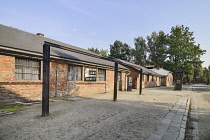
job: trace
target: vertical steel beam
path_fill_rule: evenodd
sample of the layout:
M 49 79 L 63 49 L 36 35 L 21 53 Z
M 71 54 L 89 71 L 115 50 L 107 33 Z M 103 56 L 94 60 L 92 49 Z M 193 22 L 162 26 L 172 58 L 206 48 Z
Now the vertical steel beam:
M 113 100 L 116 101 L 117 99 L 117 88 L 118 74 L 118 64 L 119 63 L 115 62 L 114 73 L 114 96 Z
M 42 93 L 42 116 L 44 116 L 44 117 L 49 115 L 49 84 L 50 68 L 50 45 L 46 44 L 44 44 L 43 47 L 43 78 Z
M 142 70 L 143 72 L 142 68 L 140 71 L 140 82 L 139 93 L 141 96 L 142 92 L 142 80 L 143 74 Z

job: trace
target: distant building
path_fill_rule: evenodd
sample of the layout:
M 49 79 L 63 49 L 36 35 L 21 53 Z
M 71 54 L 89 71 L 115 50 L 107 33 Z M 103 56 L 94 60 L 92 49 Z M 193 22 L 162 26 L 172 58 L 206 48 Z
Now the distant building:
M 173 84 L 173 75 L 171 71 L 166 70 L 162 68 L 154 68 L 153 66 L 152 70 L 150 66 L 150 70 L 151 70 L 159 74 L 160 76 L 161 74 L 161 86 L 172 86 Z

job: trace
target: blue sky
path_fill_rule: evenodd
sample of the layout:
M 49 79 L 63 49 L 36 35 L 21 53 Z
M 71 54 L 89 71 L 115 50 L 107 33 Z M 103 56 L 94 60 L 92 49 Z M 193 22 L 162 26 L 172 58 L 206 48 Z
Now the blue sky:
M 162 30 L 166 33 L 169 33 L 172 26 L 181 25 L 189 27 L 190 31 L 194 31 L 195 42 L 201 44 L 201 48 L 207 50 L 207 53 L 201 57 L 204 62 L 202 66 L 206 66 L 210 65 L 210 0 L 1 0 L 0 9 L 0 24 L 20 29 L 35 34 L 39 32 L 44 33 L 46 37 L 87 49 L 91 47 L 96 47 L 102 49 L 109 49 L 110 45 L 114 43 L 115 40 L 119 40 L 130 45 L 131 47 L 135 47 L 133 41 L 135 37 L 141 36 L 145 38 L 153 32 Z

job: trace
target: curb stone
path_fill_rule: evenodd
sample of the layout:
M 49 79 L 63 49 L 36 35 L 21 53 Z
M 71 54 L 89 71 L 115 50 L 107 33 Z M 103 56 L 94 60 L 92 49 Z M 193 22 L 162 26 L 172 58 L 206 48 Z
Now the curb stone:
M 168 140 L 166 139 L 175 140 L 184 140 L 185 136 L 185 132 L 187 119 L 189 112 L 190 100 L 191 102 L 190 97 L 181 97 L 172 107 L 169 111 L 163 118 L 159 125 L 156 128 L 154 132 L 149 135 L 146 139 L 147 140 Z

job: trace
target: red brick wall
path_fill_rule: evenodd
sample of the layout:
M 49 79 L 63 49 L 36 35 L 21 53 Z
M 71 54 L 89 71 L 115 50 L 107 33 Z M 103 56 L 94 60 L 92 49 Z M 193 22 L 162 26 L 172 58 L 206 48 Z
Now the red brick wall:
M 50 63 L 50 94 L 51 96 L 55 96 L 56 90 L 56 71 L 58 71 L 58 73 L 57 96 L 70 95 L 76 95 L 91 94 L 96 93 L 113 92 L 114 82 L 114 71 L 112 70 L 106 70 L 106 81 L 84 81 L 84 73 L 83 71 L 82 77 L 82 81 L 69 81 L 67 80 L 68 68 L 68 64 L 62 61 L 54 61 Z M 42 80 L 15 80 L 15 57 L 12 56 L 0 55 L 0 99 L 17 98 L 25 100 L 41 100 L 42 94 Z M 126 78 L 125 77 L 126 73 L 122 71 L 122 89 L 124 90 L 126 87 L 125 82 Z M 84 66 L 83 69 L 84 71 Z
M 127 76 L 132 77 L 132 88 L 137 89 L 139 88 L 139 83 L 140 79 L 139 81 L 140 75 L 139 71 L 135 70 L 131 68 L 130 71 L 132 72 Z
M 67 78 L 68 68 L 68 64 L 67 64 L 62 61 L 54 61 L 50 63 L 50 94 L 51 96 L 55 96 L 56 93 L 57 95 L 57 96 L 68 95 L 67 90 L 68 88 L 67 81 L 68 83 Z M 57 76 L 57 80 L 56 82 L 56 78 Z M 57 86 L 57 90 L 56 89 Z M 57 91 L 57 93 L 55 92 Z
M 114 71 L 112 70 L 106 70 L 106 81 L 87 81 L 81 80 L 83 81 L 79 81 L 73 82 L 75 81 L 70 81 L 68 82 L 68 86 L 71 88 L 67 90 L 70 95 L 80 95 L 91 94 L 98 93 L 113 92 L 114 88 Z M 125 83 L 125 74 L 127 73 L 122 72 L 122 87 L 123 91 L 125 87 L 124 81 Z M 119 82 L 118 85 L 119 87 Z
M 40 96 L 42 92 L 42 84 L 40 80 L 15 80 L 15 57 L 3 55 L 0 55 L 0 99 L 19 98 L 19 99 L 28 100 L 41 100 L 41 96 Z
M 172 86 L 173 84 L 173 77 L 172 73 L 169 73 L 165 80 L 166 80 L 166 86 Z
M 10 56 L 0 55 L 0 82 L 9 81 L 14 81 L 15 77 L 14 76 L 15 62 L 15 58 Z
M 143 84 L 143 88 L 150 87 L 162 86 L 161 85 L 160 77 L 149 75 L 149 82 L 147 79 L 147 75 L 144 75 L 144 76 L 143 80 L 144 78 L 143 82 L 142 86 Z

